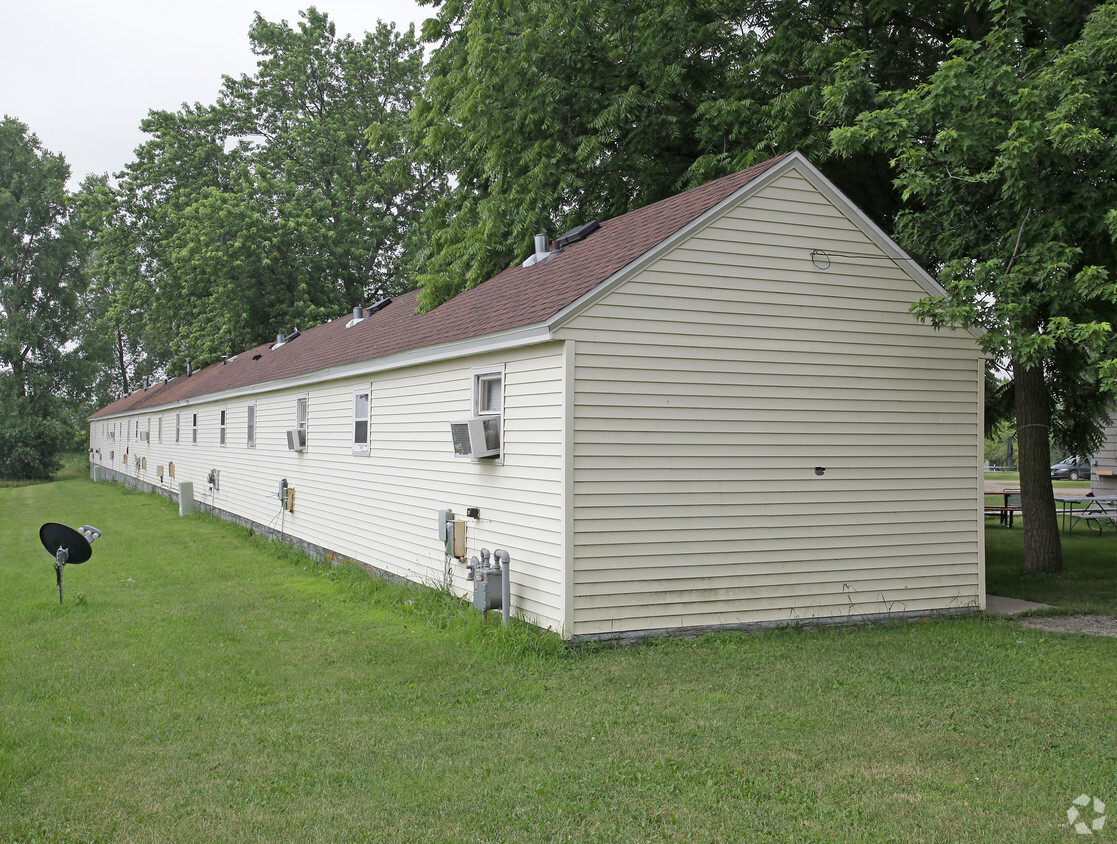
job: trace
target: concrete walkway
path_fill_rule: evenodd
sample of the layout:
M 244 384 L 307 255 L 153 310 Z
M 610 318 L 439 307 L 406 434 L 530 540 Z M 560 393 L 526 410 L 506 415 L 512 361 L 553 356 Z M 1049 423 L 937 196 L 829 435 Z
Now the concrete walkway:
M 987 595 L 986 599 L 987 603 L 986 611 L 990 613 L 1014 615 L 1035 610 L 1052 609 L 1053 605 L 1011 598 Z

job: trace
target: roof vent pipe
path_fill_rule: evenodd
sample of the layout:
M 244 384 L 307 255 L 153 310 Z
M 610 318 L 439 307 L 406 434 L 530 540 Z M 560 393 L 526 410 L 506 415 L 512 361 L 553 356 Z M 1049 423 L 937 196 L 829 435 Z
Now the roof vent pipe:
M 352 318 L 347 322 L 345 327 L 349 328 L 361 322 L 371 314 L 371 310 L 366 311 L 366 309 L 362 306 L 355 306 L 353 310 Z
M 535 235 L 534 241 L 535 245 L 535 252 L 527 259 L 522 264 L 523 267 L 530 267 L 548 258 L 550 254 L 548 250 L 548 238 L 546 234 L 541 233 Z

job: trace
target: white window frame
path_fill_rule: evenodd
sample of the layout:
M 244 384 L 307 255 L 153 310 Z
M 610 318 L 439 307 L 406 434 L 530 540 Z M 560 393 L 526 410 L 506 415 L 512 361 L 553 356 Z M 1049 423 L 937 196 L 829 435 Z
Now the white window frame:
M 500 455 L 494 459 L 497 465 L 503 465 L 505 457 L 504 434 L 503 425 L 505 397 L 505 368 L 504 364 L 475 368 L 472 373 L 472 384 L 471 405 L 472 415 L 479 417 L 487 417 L 496 416 L 499 420 L 499 435 L 501 447 Z M 494 380 L 499 382 L 498 393 L 495 408 L 485 404 L 484 400 L 487 394 L 486 385 Z
M 472 411 L 474 416 L 498 415 L 503 417 L 504 405 L 504 388 L 505 368 L 502 364 L 490 367 L 480 368 L 473 370 L 472 387 Z M 498 383 L 499 394 L 497 398 L 497 408 L 483 404 L 487 393 L 485 385 L 494 381 Z
M 295 420 L 295 428 L 304 432 L 304 440 L 307 448 L 309 445 L 308 424 L 309 408 L 309 394 L 296 397 Z
M 197 446 L 198 440 L 198 413 L 194 412 L 192 415 L 192 421 L 191 425 L 192 431 L 192 444 Z
M 162 445 L 163 439 L 163 416 L 161 413 L 158 418 L 157 431 L 157 442 Z
M 228 413 L 226 408 L 219 409 L 219 446 L 225 447 L 227 440 L 227 429 Z
M 246 439 L 248 448 L 255 448 L 256 442 L 257 408 L 257 401 L 252 401 L 247 404 Z
M 352 428 L 353 434 L 353 454 L 369 454 L 371 438 L 371 387 L 361 387 L 355 389 L 353 395 L 353 424 Z M 365 400 L 365 412 L 363 417 L 358 415 L 358 399 L 363 396 Z M 363 420 L 365 427 L 363 443 L 358 439 L 357 426 Z

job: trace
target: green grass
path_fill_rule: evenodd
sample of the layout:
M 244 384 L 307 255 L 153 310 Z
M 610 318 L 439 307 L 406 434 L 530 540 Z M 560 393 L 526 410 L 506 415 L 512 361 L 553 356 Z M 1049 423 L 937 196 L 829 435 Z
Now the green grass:
M 976 617 L 844 630 L 786 630 L 570 652 L 553 638 L 519 625 L 507 631 L 442 594 L 371 580 L 348 566 L 329 568 L 205 516 L 180 519 L 173 504 L 159 497 L 72 479 L 0 490 L 0 841 L 618 841 L 1016 841 L 1081 840 L 1064 826 L 1071 799 L 1084 792 L 1117 806 L 1117 640 L 1035 632 L 1006 619 Z M 65 605 L 57 603 L 51 559 L 38 544 L 37 526 L 47 519 L 102 528 L 91 562 L 65 569 Z M 991 528 L 991 570 L 1008 562 L 1020 532 Z
M 1019 521 L 1013 529 L 1002 528 L 993 520 L 987 519 L 986 540 L 987 566 L 987 591 L 991 594 L 1024 599 L 1057 605 L 1063 611 L 1081 613 L 1100 613 L 1117 616 L 1117 533 L 1109 526 L 1099 535 L 1081 524 L 1072 534 L 1061 534 L 1065 570 L 1058 574 L 1029 574 L 1023 571 L 1023 530 Z

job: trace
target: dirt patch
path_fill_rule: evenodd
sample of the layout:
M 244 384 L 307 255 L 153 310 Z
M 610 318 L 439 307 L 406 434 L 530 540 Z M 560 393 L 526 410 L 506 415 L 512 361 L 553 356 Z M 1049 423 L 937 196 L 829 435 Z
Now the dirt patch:
M 1077 616 L 1045 617 L 1025 618 L 1020 619 L 1021 624 L 1029 628 L 1047 630 L 1057 632 L 1074 632 L 1113 637 L 1117 637 L 1117 618 L 1100 615 L 1079 615 Z

